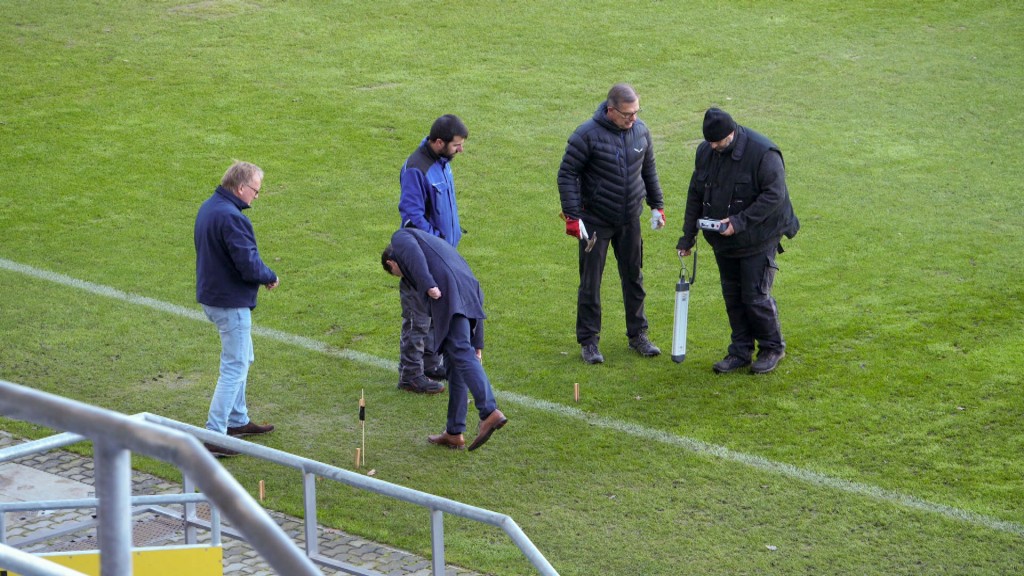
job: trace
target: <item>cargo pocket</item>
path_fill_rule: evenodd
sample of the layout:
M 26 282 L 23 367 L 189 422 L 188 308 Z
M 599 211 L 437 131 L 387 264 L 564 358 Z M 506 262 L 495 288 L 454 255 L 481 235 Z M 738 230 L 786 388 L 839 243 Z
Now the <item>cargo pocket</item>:
M 767 260 L 758 290 L 761 295 L 769 295 L 771 291 L 778 268 L 774 256 L 770 255 L 771 256 L 766 256 Z

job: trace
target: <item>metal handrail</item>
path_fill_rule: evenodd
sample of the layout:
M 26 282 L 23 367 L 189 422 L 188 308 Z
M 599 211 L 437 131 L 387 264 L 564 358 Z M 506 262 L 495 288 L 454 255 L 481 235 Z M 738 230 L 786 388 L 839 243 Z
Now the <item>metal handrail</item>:
M 510 516 L 394 484 L 378 479 L 272 448 L 233 438 L 151 413 L 141 413 L 137 415 L 148 421 L 191 434 L 206 442 L 214 442 L 226 448 L 276 464 L 293 468 L 303 473 L 305 502 L 305 522 L 307 538 L 307 553 L 311 556 L 317 555 L 316 538 L 309 535 L 316 529 L 315 476 L 340 482 L 355 488 L 368 491 L 426 508 L 431 512 L 433 574 L 441 576 L 445 575 L 442 517 L 437 513 L 445 513 L 494 526 L 503 530 L 542 576 L 558 576 L 557 572 Z M 342 567 L 335 564 L 329 564 L 333 567 Z
M 101 573 L 105 576 L 130 576 L 132 572 L 130 496 L 131 478 L 130 453 L 135 452 L 174 464 L 195 482 L 249 542 L 279 574 L 321 575 L 315 565 L 287 536 L 268 514 L 195 438 L 181 432 L 111 411 L 0 380 L 0 415 L 79 434 L 93 440 L 96 463 L 96 490 L 99 501 L 97 530 L 100 549 Z M 18 556 L 5 547 L 0 552 L 0 560 L 15 562 Z
M 559 576 L 557 572 L 510 516 L 408 488 L 279 450 L 241 440 L 150 413 L 139 413 L 132 417 L 116 414 L 122 419 L 158 427 L 166 434 L 169 427 L 175 435 L 187 435 L 192 442 L 198 445 L 195 439 L 216 444 L 241 453 L 280 465 L 293 468 L 302 472 L 305 515 L 306 555 L 316 563 L 358 575 L 371 575 L 376 574 L 321 556 L 319 552 L 317 529 L 316 477 L 324 478 L 429 509 L 431 526 L 432 572 L 435 576 L 445 575 L 443 521 L 445 513 L 497 527 L 506 533 L 541 576 Z M 10 448 L 0 451 L 6 459 L 36 453 L 43 447 L 51 449 L 81 441 L 83 437 L 73 434 L 59 434 L 52 437 L 25 443 L 17 447 L 16 456 L 11 456 Z M 0 414 L 6 414 L 4 385 L 17 386 L 0 380 Z M 200 479 L 195 473 L 185 473 L 185 493 L 193 492 L 193 479 Z M 237 526 L 238 522 L 225 512 L 226 516 Z M 70 429 L 65 426 L 49 425 L 58 429 Z M 218 465 L 222 475 L 231 476 Z M 239 486 L 248 500 L 252 498 Z M 54 397 L 65 402 L 75 401 Z M 211 495 L 210 500 L 219 505 Z M 289 574 L 299 573 L 284 571 Z

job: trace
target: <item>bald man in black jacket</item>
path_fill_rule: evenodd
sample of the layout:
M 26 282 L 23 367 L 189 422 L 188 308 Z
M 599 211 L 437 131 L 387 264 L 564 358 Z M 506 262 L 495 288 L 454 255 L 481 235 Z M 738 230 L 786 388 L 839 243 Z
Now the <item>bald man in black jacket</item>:
M 507 419 L 497 407 L 490 383 L 482 367 L 482 351 L 484 343 L 483 321 L 486 317 L 483 311 L 483 294 L 479 284 L 468 265 L 455 248 L 440 238 L 415 228 L 403 228 L 394 233 L 381 258 L 383 268 L 389 273 L 400 278 L 428 301 L 436 351 L 445 353 L 447 377 L 449 384 L 449 399 L 446 429 L 442 434 L 427 436 L 430 443 L 460 450 L 466 444 L 463 436 L 466 426 L 468 392 L 472 394 L 481 420 L 477 436 L 468 449 L 474 450 L 484 444 L 494 432 L 506 425 Z

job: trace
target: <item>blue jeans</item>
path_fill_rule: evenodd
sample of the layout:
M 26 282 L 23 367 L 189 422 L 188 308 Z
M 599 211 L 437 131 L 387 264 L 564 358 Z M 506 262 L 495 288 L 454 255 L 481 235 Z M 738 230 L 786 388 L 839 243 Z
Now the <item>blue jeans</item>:
M 222 345 L 218 380 L 211 402 L 206 429 L 226 434 L 228 427 L 240 427 L 246 425 L 249 421 L 246 404 L 246 385 L 248 370 L 254 359 L 251 331 L 251 312 L 249 308 L 223 308 L 203 305 L 203 309 L 210 321 L 217 325 Z
M 449 387 L 449 399 L 446 430 L 449 434 L 462 434 L 466 428 L 468 394 L 472 393 L 480 420 L 485 419 L 497 407 L 489 380 L 484 371 L 481 363 L 476 356 L 476 351 L 471 342 L 471 327 L 469 318 L 461 315 L 454 315 L 451 320 L 449 331 L 442 347 L 445 357 Z

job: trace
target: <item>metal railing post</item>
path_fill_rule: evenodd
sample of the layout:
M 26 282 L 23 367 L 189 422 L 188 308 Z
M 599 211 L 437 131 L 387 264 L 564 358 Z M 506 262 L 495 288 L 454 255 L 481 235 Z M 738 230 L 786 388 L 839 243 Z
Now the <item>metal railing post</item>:
M 319 553 L 317 514 L 316 481 L 316 475 L 303 471 L 304 522 L 307 556 L 313 557 Z
M 220 510 L 210 504 L 211 516 L 211 545 L 216 546 L 221 546 L 222 544 L 221 516 L 219 511 Z
M 185 529 L 185 540 L 187 545 L 193 545 L 197 543 L 197 530 L 193 522 L 197 517 L 197 509 L 195 503 L 190 502 L 186 502 L 184 506 L 183 515 L 183 521 Z M 195 493 L 195 484 L 188 475 L 183 474 L 183 493 L 187 494 L 191 494 Z
M 97 512 L 98 525 L 97 534 L 100 552 L 101 572 L 102 576 L 130 576 L 132 572 L 131 486 L 131 452 L 106 439 L 97 439 L 94 444 L 96 494 L 99 501 Z
M 431 509 L 431 530 L 432 552 L 432 567 L 434 576 L 445 576 L 445 561 L 443 515 L 442 511 L 435 509 Z

